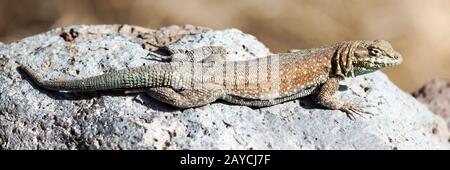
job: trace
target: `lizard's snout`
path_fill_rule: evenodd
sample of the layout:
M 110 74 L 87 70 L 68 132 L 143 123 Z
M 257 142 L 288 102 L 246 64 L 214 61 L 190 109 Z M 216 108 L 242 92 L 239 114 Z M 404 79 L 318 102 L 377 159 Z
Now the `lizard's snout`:
M 397 61 L 397 63 L 396 61 L 397 65 L 402 63 L 403 62 L 403 58 L 401 54 L 397 53 L 392 57 Z

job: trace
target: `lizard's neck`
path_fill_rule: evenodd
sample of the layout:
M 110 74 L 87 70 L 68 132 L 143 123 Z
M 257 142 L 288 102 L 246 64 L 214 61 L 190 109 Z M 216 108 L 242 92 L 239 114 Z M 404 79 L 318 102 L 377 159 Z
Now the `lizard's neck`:
M 353 63 L 354 57 L 355 59 L 354 53 L 359 43 L 358 41 L 351 41 L 353 42 L 348 42 L 340 43 L 335 45 L 335 54 L 334 52 L 331 64 L 332 62 L 332 70 L 335 75 L 341 77 L 341 78 L 350 77 L 354 77 L 354 72 Z

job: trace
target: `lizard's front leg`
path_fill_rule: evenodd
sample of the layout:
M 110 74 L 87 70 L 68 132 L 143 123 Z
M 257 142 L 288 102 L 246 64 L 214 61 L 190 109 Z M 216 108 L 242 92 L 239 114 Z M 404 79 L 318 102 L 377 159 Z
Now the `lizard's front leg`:
M 359 106 L 354 103 L 341 101 L 334 96 L 334 95 L 338 89 L 340 79 L 337 77 L 333 77 L 328 80 L 321 86 L 319 91 L 317 95 L 318 100 L 321 105 L 330 109 L 340 110 L 346 113 L 348 117 L 352 120 L 354 120 L 355 119 L 354 114 L 362 115 L 361 114 L 361 113 L 365 114 L 369 114 L 373 115 L 372 113 L 361 110 Z

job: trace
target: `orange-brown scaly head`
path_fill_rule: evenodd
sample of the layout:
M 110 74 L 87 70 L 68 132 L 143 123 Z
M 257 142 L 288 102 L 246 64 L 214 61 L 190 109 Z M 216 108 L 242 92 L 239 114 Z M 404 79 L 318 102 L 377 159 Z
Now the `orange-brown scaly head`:
M 335 74 L 344 77 L 348 77 L 372 72 L 383 68 L 395 66 L 401 64 L 403 60 L 401 55 L 396 51 L 392 47 L 390 43 L 384 40 L 365 40 L 363 41 L 354 41 L 338 44 L 338 46 L 334 62 L 335 68 Z

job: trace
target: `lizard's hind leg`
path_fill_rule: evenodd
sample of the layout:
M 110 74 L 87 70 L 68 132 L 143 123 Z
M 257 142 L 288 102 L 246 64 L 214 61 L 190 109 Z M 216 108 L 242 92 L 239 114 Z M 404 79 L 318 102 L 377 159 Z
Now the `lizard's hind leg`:
M 201 106 L 211 103 L 220 98 L 224 95 L 224 91 L 220 90 L 193 89 L 176 91 L 171 88 L 167 87 L 154 87 L 156 88 L 151 88 L 147 90 L 147 94 L 152 97 L 162 102 L 175 106 L 179 108 L 189 108 Z
M 205 47 L 201 47 L 189 50 L 179 49 L 169 49 L 169 51 L 173 54 L 172 57 L 172 61 L 179 62 L 209 62 L 217 60 L 225 60 L 225 55 L 228 53 L 225 48 L 224 48 L 220 46 L 203 46 Z
M 219 46 L 203 46 L 205 47 L 201 47 L 192 49 L 174 49 L 167 47 L 162 47 L 162 49 L 168 51 L 170 55 L 171 56 L 166 56 L 153 52 L 150 53 L 146 58 L 146 59 L 166 62 L 205 62 L 220 61 L 224 61 L 225 59 L 226 54 L 228 54 L 227 50 L 223 47 Z

